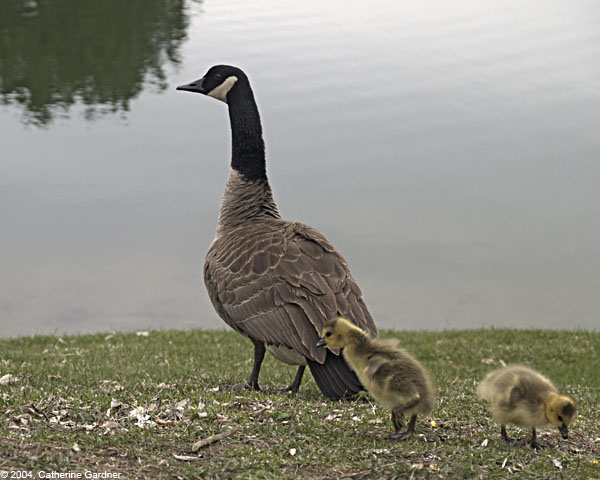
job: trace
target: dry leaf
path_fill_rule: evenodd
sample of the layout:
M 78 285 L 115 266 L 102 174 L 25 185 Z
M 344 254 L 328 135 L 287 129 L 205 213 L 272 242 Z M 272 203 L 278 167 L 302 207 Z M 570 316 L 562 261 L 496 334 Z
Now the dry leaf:
M 459 369 L 463 369 L 468 368 L 464 365 L 457 364 L 451 361 L 448 361 L 448 364 L 454 368 Z
M 11 374 L 7 374 L 1 377 L 0 378 L 0 384 L 7 384 L 12 381 L 16 381 L 16 378 Z
M 295 456 L 297 451 L 296 448 L 292 448 L 289 450 L 289 454 L 292 456 Z
M 143 428 L 149 425 L 151 426 L 156 424 L 153 420 L 150 420 L 150 415 L 147 414 L 147 410 L 143 406 L 139 406 L 131 410 L 128 416 L 137 419 L 136 426 Z
M 73 452 L 77 453 L 81 451 L 81 450 L 77 443 L 74 443 L 72 447 L 71 448 Z
M 28 424 L 28 420 L 27 415 L 19 415 L 11 418 L 12 421 L 17 424 L 20 423 L 23 425 L 27 425 Z
M 138 336 L 147 337 L 149 336 L 149 332 L 147 331 L 140 331 L 136 332 L 136 335 Z
M 482 447 L 486 447 L 488 444 L 488 440 L 487 438 L 485 439 L 484 440 L 481 445 Z
M 129 417 L 137 417 L 146 413 L 146 409 L 142 406 L 138 406 L 131 410 L 129 414 Z
M 174 458 L 181 461 L 194 461 L 199 459 L 201 457 L 197 456 L 178 455 L 176 455 L 174 453 Z
M 562 463 L 557 459 L 552 459 L 554 466 L 560 469 L 562 469 Z
M 108 380 L 102 380 L 102 384 L 99 388 L 104 392 L 109 393 L 111 392 L 124 390 L 124 387 L 117 382 L 116 381 Z

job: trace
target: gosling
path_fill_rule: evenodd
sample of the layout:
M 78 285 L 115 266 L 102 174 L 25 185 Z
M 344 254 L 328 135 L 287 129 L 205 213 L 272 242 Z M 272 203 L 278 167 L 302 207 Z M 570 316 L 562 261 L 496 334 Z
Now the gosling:
M 326 346 L 332 349 L 343 348 L 343 357 L 355 372 L 365 388 L 382 406 L 390 409 L 395 432 L 388 437 L 399 441 L 406 438 L 414 432 L 417 414 L 427 415 L 432 409 L 434 400 L 433 387 L 429 375 L 416 359 L 403 349 L 396 347 L 398 341 L 375 339 L 346 319 L 341 317 L 328 321 L 324 326 L 321 340 L 317 343 L 318 347 Z M 407 430 L 401 431 L 405 426 L 403 419 L 404 413 L 411 415 Z
M 501 436 L 506 443 L 523 442 L 508 437 L 505 424 L 509 423 L 532 428 L 532 438 L 528 445 L 535 450 L 543 448 L 536 440 L 536 428 L 542 427 L 550 423 L 558 428 L 564 439 L 568 439 L 568 428 L 571 424 L 576 414 L 576 405 L 574 400 L 567 396 L 559 394 L 556 388 L 550 380 L 534 370 L 520 365 L 510 365 L 504 368 L 489 373 L 477 387 L 477 394 L 482 398 L 490 403 L 490 407 L 493 417 L 501 426 Z

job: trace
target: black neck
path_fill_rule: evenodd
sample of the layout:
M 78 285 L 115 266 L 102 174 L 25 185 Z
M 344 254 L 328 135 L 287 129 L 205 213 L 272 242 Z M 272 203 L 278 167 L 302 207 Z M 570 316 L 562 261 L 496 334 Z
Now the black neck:
M 228 95 L 229 114 L 232 133 L 232 159 L 231 166 L 249 180 L 267 179 L 266 172 L 264 142 L 262 136 L 262 128 L 258 110 L 253 93 L 247 80 L 241 79 L 236 86 Z

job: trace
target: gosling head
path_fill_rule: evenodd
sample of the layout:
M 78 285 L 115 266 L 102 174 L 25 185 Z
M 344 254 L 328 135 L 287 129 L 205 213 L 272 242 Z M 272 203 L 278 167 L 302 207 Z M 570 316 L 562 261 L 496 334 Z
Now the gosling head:
M 324 326 L 322 332 L 322 337 L 316 345 L 318 347 L 326 346 L 333 349 L 343 348 L 364 334 L 362 330 L 343 317 L 338 317 L 327 322 Z
M 187 91 L 204 94 L 227 103 L 234 92 L 240 89 L 240 85 L 248 85 L 248 79 L 242 70 L 236 67 L 227 65 L 217 65 L 210 68 L 202 78 L 188 84 L 178 86 L 177 90 Z
M 545 412 L 550 423 L 557 427 L 564 439 L 568 439 L 568 428 L 572 423 L 576 413 L 576 404 L 570 397 L 557 394 L 551 394 L 545 403 Z

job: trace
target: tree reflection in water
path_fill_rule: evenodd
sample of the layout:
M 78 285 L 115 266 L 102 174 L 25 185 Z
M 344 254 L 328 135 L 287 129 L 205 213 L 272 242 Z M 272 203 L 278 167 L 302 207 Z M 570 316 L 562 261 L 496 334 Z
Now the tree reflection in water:
M 4 105 L 23 105 L 25 123 L 46 127 L 57 115 L 67 115 L 72 105 L 79 101 L 86 106 L 85 118 L 92 119 L 104 112 L 127 112 L 131 99 L 139 95 L 144 87 L 151 86 L 160 90 L 166 89 L 165 63 L 180 64 L 179 49 L 186 36 L 188 22 L 187 0 L 108 0 L 83 2 L 78 0 L 2 0 L 0 6 L 0 99 Z

